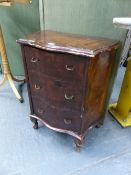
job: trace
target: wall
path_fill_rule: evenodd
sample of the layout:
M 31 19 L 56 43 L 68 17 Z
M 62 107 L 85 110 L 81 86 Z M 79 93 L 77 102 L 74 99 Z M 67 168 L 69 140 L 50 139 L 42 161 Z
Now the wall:
M 32 32 L 34 32 L 40 30 L 39 27 L 39 13 L 38 2 L 37 0 L 33 0 L 33 3 L 30 5 L 26 5 L 18 4 L 14 6 L 10 7 L 8 7 L 0 6 L 0 24 L 1 24 L 4 35 L 5 42 L 7 50 L 7 53 L 11 68 L 13 74 L 18 75 L 22 75 L 24 74 L 23 65 L 21 57 L 21 52 L 20 47 L 16 42 L 16 40 Z
M 112 21 L 113 17 L 120 16 L 130 16 L 131 14 L 131 1 L 129 0 L 45 0 L 45 15 L 46 27 L 49 29 L 53 29 L 58 31 L 62 31 L 66 32 L 75 33 L 93 36 L 91 35 L 106 37 L 114 39 L 119 39 L 123 40 L 125 36 L 125 30 L 116 28 L 115 29 L 112 23 Z

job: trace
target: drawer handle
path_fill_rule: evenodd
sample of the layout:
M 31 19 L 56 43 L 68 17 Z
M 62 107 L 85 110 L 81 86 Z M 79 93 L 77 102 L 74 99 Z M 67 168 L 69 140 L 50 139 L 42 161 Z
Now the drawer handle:
M 44 111 L 42 109 L 38 109 L 38 113 L 43 114 Z
M 38 61 L 38 59 L 34 57 L 32 57 L 31 60 L 32 63 L 37 63 Z
M 70 125 L 72 122 L 72 120 L 68 119 L 64 119 L 64 123 L 67 125 Z
M 41 88 L 39 85 L 35 84 L 34 86 L 36 90 L 40 90 Z
M 69 71 L 74 71 L 74 66 L 72 65 L 66 65 L 66 70 Z
M 70 95 L 65 94 L 65 99 L 67 100 L 71 100 L 75 97 L 73 95 L 69 96 Z

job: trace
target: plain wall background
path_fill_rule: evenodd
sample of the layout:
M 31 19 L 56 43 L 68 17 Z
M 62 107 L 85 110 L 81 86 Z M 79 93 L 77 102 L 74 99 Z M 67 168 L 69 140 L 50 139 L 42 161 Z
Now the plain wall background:
M 117 16 L 130 16 L 131 14 L 131 1 L 129 0 L 45 0 L 45 17 L 46 27 L 50 29 L 54 29 L 54 30 L 80 34 L 87 35 L 91 35 L 106 37 L 114 39 L 119 39 L 124 36 L 123 35 L 123 29 L 114 28 L 113 24 L 112 23 L 113 18 Z
M 106 37 L 114 39 L 119 39 L 122 41 L 125 39 L 126 30 L 117 28 L 113 26 L 112 21 L 113 17 L 120 16 L 131 16 L 131 0 L 45 0 L 45 25 L 47 29 L 50 29 L 60 31 L 85 35 Z M 30 5 L 16 5 L 13 7 L 4 7 L 0 6 L 0 22 L 3 27 L 8 56 L 12 71 L 16 75 L 23 75 L 24 71 L 23 70 L 23 66 L 21 56 L 20 47 L 16 43 L 16 39 L 20 38 L 28 34 L 39 30 L 39 13 L 38 0 L 33 0 L 33 3 Z

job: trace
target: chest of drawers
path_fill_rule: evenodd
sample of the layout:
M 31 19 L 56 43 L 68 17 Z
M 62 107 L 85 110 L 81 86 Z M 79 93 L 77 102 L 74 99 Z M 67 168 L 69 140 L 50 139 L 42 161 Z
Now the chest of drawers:
M 106 101 L 108 96 L 110 84 L 112 79 L 113 67 L 115 63 L 116 51 L 120 43 L 114 41 L 100 38 L 86 37 L 49 31 L 38 32 L 31 35 L 24 39 L 19 39 L 18 41 L 21 45 L 26 76 L 31 110 L 30 118 L 34 124 L 34 128 L 38 128 L 38 124 L 37 120 L 39 120 L 45 125 L 51 129 L 61 132 L 69 134 L 75 137 L 76 146 L 79 148 L 82 143 L 86 133 L 91 128 L 99 124 L 103 121 L 106 107 Z

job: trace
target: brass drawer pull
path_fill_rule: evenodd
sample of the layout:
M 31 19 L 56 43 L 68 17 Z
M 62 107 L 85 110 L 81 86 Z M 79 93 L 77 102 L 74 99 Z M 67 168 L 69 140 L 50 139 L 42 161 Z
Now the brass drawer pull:
M 42 109 L 38 109 L 38 113 L 43 114 L 44 111 Z
M 72 120 L 68 119 L 64 119 L 64 123 L 67 125 L 70 125 L 72 122 Z
M 75 97 L 73 95 L 69 96 L 70 95 L 65 94 L 65 99 L 67 100 L 71 100 Z
M 69 71 L 74 71 L 74 68 L 76 68 L 72 65 L 66 65 L 66 70 Z
M 41 88 L 39 85 L 35 84 L 34 86 L 36 90 L 40 90 Z
M 34 57 L 32 57 L 31 60 L 32 63 L 37 63 L 38 61 L 38 59 Z

